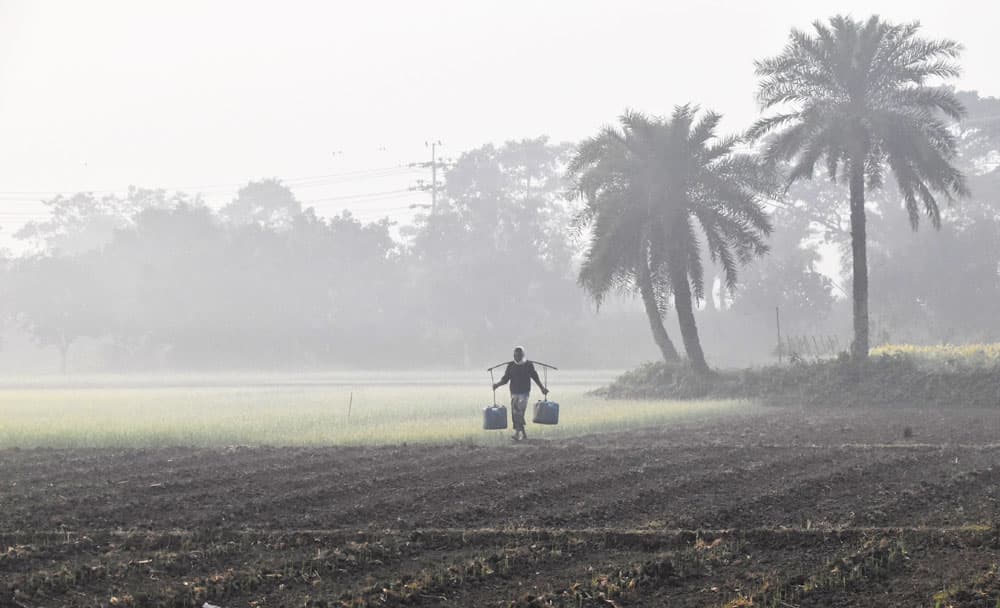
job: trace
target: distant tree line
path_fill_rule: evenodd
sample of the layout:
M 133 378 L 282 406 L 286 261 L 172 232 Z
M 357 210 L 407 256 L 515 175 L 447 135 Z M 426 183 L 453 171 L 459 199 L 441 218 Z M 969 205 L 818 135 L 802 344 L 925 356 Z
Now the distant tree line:
M 545 137 L 485 146 L 462 154 L 445 170 L 435 213 L 420 214 L 412 225 L 360 221 L 348 212 L 326 219 L 303 205 L 279 178 L 249 182 L 230 203 L 216 210 L 190 194 L 131 188 L 126 195 L 79 194 L 47 200 L 49 219 L 28 224 L 15 235 L 31 245 L 31 253 L 3 258 L 0 286 L 8 358 L 18 356 L 21 335 L 58 354 L 62 369 L 73 368 L 73 351 L 86 343 L 94 370 L 373 367 L 476 367 L 504 355 L 515 341 L 570 367 L 621 367 L 654 357 L 681 359 L 664 319 L 676 313 L 683 351 L 696 369 L 767 361 L 776 353 L 776 315 L 788 335 L 843 335 L 856 357 L 865 357 L 870 342 L 1000 341 L 1000 323 L 993 312 L 1000 288 L 1000 100 L 928 84 L 927 78 L 954 76 L 957 44 L 917 38 L 917 27 L 839 18 L 815 25 L 814 34 L 795 32 L 781 55 L 758 63 L 760 105 L 771 110 L 746 133 L 731 138 L 717 133 L 720 116 L 687 105 L 662 118 L 632 112 L 582 144 L 552 143 Z M 844 268 L 832 277 L 819 266 L 834 255 Z M 921 212 L 940 230 L 915 232 Z
M 0 298 L 9 331 L 29 335 L 36 344 L 59 353 L 62 369 L 72 366 L 74 348 L 97 349 L 98 369 L 166 369 L 374 367 L 477 367 L 506 355 L 515 341 L 568 365 L 617 367 L 643 352 L 615 340 L 632 331 L 642 337 L 635 315 L 622 306 L 618 314 L 597 316 L 575 284 L 576 239 L 569 228 L 572 203 L 565 200 L 562 173 L 571 145 L 549 143 L 545 137 L 468 151 L 446 170 L 436 213 L 418 216 L 413 225 L 398 227 L 387 219 L 364 223 L 348 212 L 327 219 L 302 206 L 289 187 L 276 178 L 248 183 L 227 206 L 213 210 L 196 196 L 132 188 L 126 195 L 80 194 L 48 200 L 49 220 L 27 224 L 16 236 L 30 243 L 31 253 L 5 259 Z

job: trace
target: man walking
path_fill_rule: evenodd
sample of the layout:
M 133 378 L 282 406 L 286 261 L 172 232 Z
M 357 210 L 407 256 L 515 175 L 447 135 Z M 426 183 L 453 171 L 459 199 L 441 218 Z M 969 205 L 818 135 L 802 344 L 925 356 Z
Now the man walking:
M 515 433 L 512 438 L 516 441 L 526 439 L 525 424 L 525 415 L 528 404 L 532 380 L 537 384 L 543 395 L 547 395 L 549 391 L 542 383 L 532 362 L 526 359 L 524 348 L 518 345 L 513 352 L 513 361 L 507 365 L 505 373 L 501 379 L 492 386 L 494 390 L 510 382 L 512 420 Z

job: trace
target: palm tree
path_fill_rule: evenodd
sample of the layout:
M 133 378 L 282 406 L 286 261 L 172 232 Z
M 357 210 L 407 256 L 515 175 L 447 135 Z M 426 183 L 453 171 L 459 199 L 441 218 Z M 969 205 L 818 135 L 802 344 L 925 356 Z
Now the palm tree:
M 772 134 L 765 146 L 765 160 L 790 163 L 789 184 L 801 179 L 811 179 L 820 161 L 831 179 L 849 183 L 853 287 L 854 338 L 851 354 L 862 361 L 869 353 L 865 189 L 880 188 L 886 167 L 893 173 L 913 230 L 918 226 L 920 205 L 936 227 L 940 226 L 940 209 L 933 193 L 943 194 L 949 202 L 967 193 L 964 177 L 953 165 L 957 142 L 944 118 L 960 119 L 965 110 L 951 90 L 927 85 L 928 79 L 957 77 L 960 68 L 952 62 L 960 54 L 961 46 L 949 40 L 933 41 L 916 37 L 920 24 L 892 25 L 875 16 L 864 22 L 837 15 L 828 24 L 814 22 L 815 36 L 793 29 L 789 43 L 780 55 L 755 63 L 759 81 L 758 100 L 763 109 L 777 109 L 777 113 L 757 121 L 748 134 L 753 139 Z
M 611 181 L 600 183 L 600 173 L 608 169 L 606 162 L 604 166 L 592 165 L 587 173 L 583 173 L 583 154 L 596 155 L 607 153 L 605 160 L 610 160 L 615 149 L 597 150 L 611 141 L 594 139 L 582 146 L 569 171 L 579 177 L 573 189 L 582 192 L 589 204 L 576 220 L 579 229 L 592 225 L 591 242 L 579 274 L 579 282 L 594 298 L 599 307 L 611 290 L 627 291 L 634 286 L 640 294 L 655 342 L 665 362 L 680 362 L 680 357 L 663 324 L 663 317 L 666 312 L 668 291 L 663 278 L 650 264 L 650 245 L 647 230 L 645 207 L 621 204 L 620 197 L 625 196 Z
M 764 184 L 758 161 L 750 155 L 734 153 L 736 138 L 718 139 L 714 133 L 722 116 L 709 112 L 696 122 L 697 108 L 689 105 L 677 107 L 668 120 L 627 111 L 620 119 L 621 129 L 608 127 L 581 145 L 569 167 L 574 192 L 584 197 L 587 205 L 578 218 L 578 225 L 592 227 L 592 237 L 578 279 L 599 303 L 610 290 L 639 288 L 656 340 L 668 361 L 673 347 L 662 328 L 661 313 L 666 309 L 667 295 L 672 294 L 685 350 L 694 370 L 708 372 L 694 317 L 694 299 L 704 299 L 704 277 L 701 248 L 702 236 L 712 261 L 721 263 L 728 289 L 736 288 L 738 266 L 767 251 L 763 240 L 772 228 L 757 196 Z

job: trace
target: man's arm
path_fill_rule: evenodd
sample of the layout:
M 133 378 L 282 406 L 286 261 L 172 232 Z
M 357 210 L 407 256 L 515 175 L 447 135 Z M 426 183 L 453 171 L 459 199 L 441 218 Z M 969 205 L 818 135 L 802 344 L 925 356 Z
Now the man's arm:
M 511 364 L 508 364 L 507 368 L 505 369 L 505 373 L 501 379 L 493 385 L 493 389 L 495 390 L 500 387 L 508 383 L 510 379 Z
M 547 395 L 549 391 L 542 383 L 536 370 L 533 364 L 529 363 L 531 365 L 530 376 L 534 381 L 541 391 L 543 395 Z

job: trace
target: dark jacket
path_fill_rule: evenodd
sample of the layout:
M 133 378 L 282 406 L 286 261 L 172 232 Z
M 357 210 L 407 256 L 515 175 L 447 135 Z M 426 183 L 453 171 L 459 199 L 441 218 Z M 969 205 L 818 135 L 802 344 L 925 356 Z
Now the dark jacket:
M 531 381 L 534 380 L 539 387 L 543 387 L 532 361 L 526 361 L 520 365 L 512 361 L 508 364 L 504 375 L 500 380 L 498 384 L 503 385 L 510 382 L 510 392 L 513 394 L 529 394 L 531 389 Z

